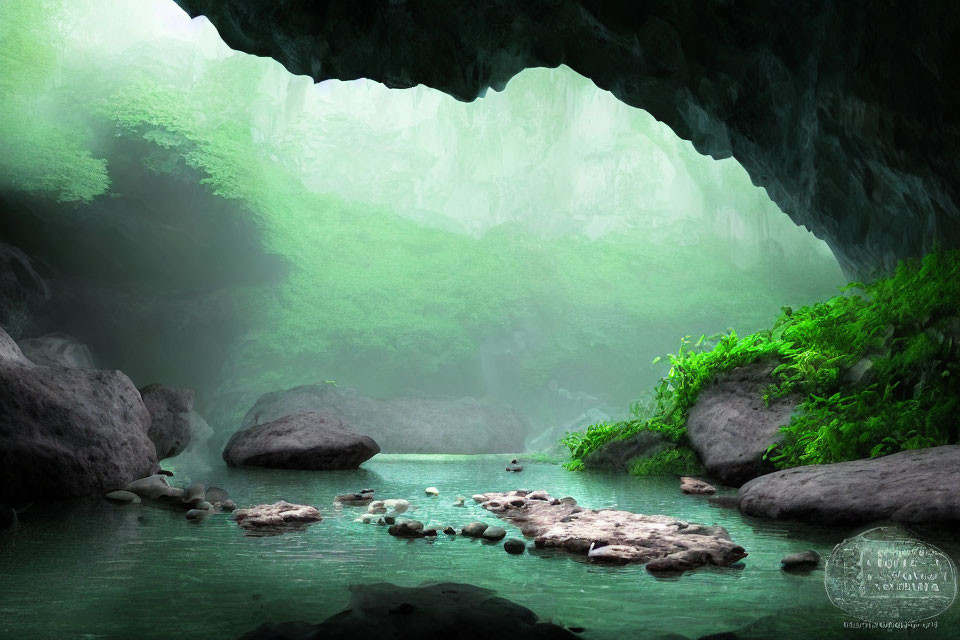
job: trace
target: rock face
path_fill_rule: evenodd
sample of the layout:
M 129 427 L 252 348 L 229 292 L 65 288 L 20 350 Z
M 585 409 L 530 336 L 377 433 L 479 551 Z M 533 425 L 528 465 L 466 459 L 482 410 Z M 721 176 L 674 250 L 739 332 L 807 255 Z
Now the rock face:
M 570 502 L 553 499 L 545 492 L 512 491 L 508 493 L 484 493 L 481 507 L 522 528 L 525 537 L 534 537 L 537 548 L 558 548 L 602 562 L 629 563 L 645 563 L 649 571 L 680 572 L 707 564 L 729 566 L 747 555 L 743 547 L 734 544 L 724 527 L 697 525 L 663 515 L 645 515 L 609 509 L 597 510 L 586 509 Z
M 27 322 L 27 316 L 32 305 L 46 300 L 51 296 L 46 282 L 37 272 L 30 258 L 20 250 L 4 243 L 0 243 L 0 329 L 18 337 Z
M 88 347 L 71 336 L 61 333 L 52 333 L 40 337 L 21 340 L 17 344 L 26 357 L 37 365 L 52 367 L 60 367 L 76 369 L 92 369 L 96 368 L 92 355 Z
M 855 524 L 887 519 L 911 524 L 954 524 L 960 522 L 960 446 L 951 445 L 920 450 L 906 451 L 879 458 L 824 465 L 813 465 L 783 470 L 754 479 L 741 487 L 737 495 L 739 510 L 748 515 L 783 520 L 795 520 L 825 524 Z
M 263 395 L 247 413 L 242 424 L 244 428 L 274 420 L 295 413 L 309 411 L 334 416 L 375 439 L 386 453 L 506 453 L 522 451 L 525 436 L 530 426 L 515 410 L 468 398 L 406 397 L 387 399 L 370 398 L 329 384 L 303 386 Z
M 155 444 L 158 460 L 173 457 L 184 451 L 190 443 L 193 427 L 192 411 L 194 402 L 194 394 L 192 390 L 174 388 L 153 383 L 139 390 L 144 404 L 151 415 L 151 424 L 148 434 L 151 440 Z
M 631 461 L 639 457 L 648 457 L 675 446 L 652 431 L 645 430 L 625 439 L 611 441 L 588 456 L 584 462 L 588 468 L 607 469 L 624 472 L 628 471 Z
M 539 622 L 533 611 L 494 595 L 494 591 L 464 584 L 444 583 L 408 588 L 385 583 L 350 586 L 351 597 L 347 609 L 318 624 L 299 622 L 265 624 L 242 636 L 240 640 L 305 640 L 311 638 L 330 640 L 354 640 L 361 637 L 370 640 L 391 640 L 421 638 L 514 638 L 528 640 L 571 640 L 577 636 L 564 628 L 548 623 Z
M 322 520 L 320 513 L 315 507 L 306 505 L 297 505 L 282 500 L 271 505 L 259 505 L 249 508 L 236 510 L 233 517 L 241 528 L 264 535 L 274 535 L 303 529 L 308 525 Z
M 391 87 L 431 86 L 462 100 L 472 100 L 490 88 L 501 90 L 522 68 L 567 65 L 628 104 L 645 109 L 705 154 L 718 158 L 735 157 L 749 174 L 796 223 L 807 227 L 831 246 L 849 275 L 866 276 L 876 268 L 890 269 L 898 258 L 921 255 L 937 238 L 945 248 L 960 245 L 960 155 L 960 91 L 954 79 L 959 15 L 950 2 L 930 3 L 919 13 L 911 2 L 897 1 L 866 7 L 858 2 L 734 4 L 723 0 L 662 2 L 562 0 L 545 5 L 536 3 L 450 1 L 427 9 L 394 2 L 374 11 L 363 3 L 330 7 L 304 2 L 250 4 L 243 0 L 176 0 L 192 16 L 205 14 L 232 48 L 278 60 L 294 74 L 311 75 L 315 80 L 369 78 Z
M 274 468 L 316 470 L 341 469 L 354 469 L 380 451 L 376 442 L 368 436 L 356 434 L 336 417 L 310 412 L 286 416 L 274 421 L 244 429 L 235 433 L 228 442 L 223 453 L 224 460 L 231 466 L 253 466 Z
M 30 500 L 99 494 L 122 487 L 133 479 L 149 475 L 158 467 L 154 446 L 147 436 L 150 417 L 131 381 L 122 372 L 39 367 L 30 362 L 6 333 L 0 330 L 0 501 L 19 502 Z
M 774 381 L 770 375 L 777 364 L 765 361 L 738 368 L 720 375 L 701 390 L 696 403 L 690 410 L 687 420 L 687 432 L 691 447 L 698 455 L 708 474 L 731 486 L 738 486 L 759 475 L 773 470 L 772 465 L 763 464 L 762 458 L 768 447 L 779 439 L 779 428 L 789 423 L 791 414 L 800 400 L 795 396 L 772 400 L 768 408 L 763 403 L 764 390 Z

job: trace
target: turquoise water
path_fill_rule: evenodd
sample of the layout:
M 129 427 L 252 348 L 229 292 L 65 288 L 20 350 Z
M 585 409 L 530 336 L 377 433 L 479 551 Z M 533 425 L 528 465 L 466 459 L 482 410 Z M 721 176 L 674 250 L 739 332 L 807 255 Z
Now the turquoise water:
M 842 630 L 845 615 L 826 600 L 821 569 L 804 576 L 781 572 L 778 560 L 787 553 L 813 548 L 825 555 L 853 530 L 776 524 L 744 518 L 738 512 L 712 506 L 703 498 L 681 495 L 676 478 L 636 478 L 568 472 L 556 465 L 529 463 L 521 475 L 504 472 L 505 456 L 441 456 L 379 455 L 356 471 L 312 472 L 232 469 L 170 461 L 178 487 L 194 480 L 226 488 L 240 506 L 283 500 L 318 505 L 325 519 L 303 531 L 275 537 L 249 537 L 226 515 L 217 515 L 200 524 L 185 521 L 182 512 L 144 506 L 119 506 L 98 501 L 35 506 L 25 512 L 16 533 L 0 534 L 0 638 L 233 638 L 267 621 L 307 620 L 316 623 L 345 608 L 350 584 L 386 581 L 409 587 L 428 581 L 465 582 L 492 589 L 557 624 L 584 627 L 583 638 L 655 638 L 673 633 L 690 638 L 754 625 L 754 636 L 787 638 L 868 637 Z M 374 487 L 378 498 L 408 498 L 413 504 L 412 517 L 458 527 L 472 520 L 498 521 L 468 499 L 473 493 L 519 488 L 546 489 L 555 495 L 570 495 L 589 508 L 613 507 L 646 513 L 667 514 L 694 522 L 723 525 L 749 553 L 741 568 L 705 568 L 672 578 L 655 578 L 640 566 L 612 567 L 594 565 L 564 554 L 535 552 L 511 557 L 498 546 L 463 538 L 403 540 L 390 537 L 384 528 L 352 522 L 365 509 L 336 506 L 334 494 Z M 960 622 L 956 605 L 938 620 L 938 628 L 909 634 L 882 633 L 882 637 L 949 637 Z M 959 559 L 960 547 L 943 532 L 925 532 L 923 537 Z M 441 490 L 438 498 L 425 497 L 422 489 L 432 485 Z M 451 505 L 458 493 L 468 497 L 466 509 Z

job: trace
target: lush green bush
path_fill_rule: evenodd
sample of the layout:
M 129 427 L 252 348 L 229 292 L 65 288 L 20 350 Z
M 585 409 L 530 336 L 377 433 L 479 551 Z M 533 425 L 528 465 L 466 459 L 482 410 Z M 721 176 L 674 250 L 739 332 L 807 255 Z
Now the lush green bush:
M 564 441 L 573 456 L 567 468 L 581 468 L 588 455 L 612 440 L 627 438 L 646 428 L 682 445 L 686 443 L 685 419 L 701 388 L 717 374 L 768 357 L 779 361 L 764 400 L 797 393 L 802 399 L 790 423 L 783 428 L 783 440 L 768 451 L 768 457 L 780 468 L 879 456 L 904 450 L 957 442 L 958 430 L 956 414 L 960 407 L 960 366 L 957 342 L 960 338 L 960 251 L 935 251 L 922 259 L 901 263 L 893 276 L 865 285 L 852 283 L 846 294 L 796 311 L 785 307 L 772 329 L 741 337 L 732 331 L 713 340 L 684 338 L 677 353 L 667 356 L 671 368 L 658 384 L 647 415 L 635 410 L 635 420 L 590 426 L 584 434 L 568 434 Z M 636 472 L 658 468 L 652 463 L 635 467 Z

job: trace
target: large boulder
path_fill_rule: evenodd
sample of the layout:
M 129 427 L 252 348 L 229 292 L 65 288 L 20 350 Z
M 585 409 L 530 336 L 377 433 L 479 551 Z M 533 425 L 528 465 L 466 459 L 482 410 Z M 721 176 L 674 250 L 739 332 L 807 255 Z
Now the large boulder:
M 348 424 L 353 425 L 376 440 L 385 452 L 398 453 L 512 453 L 524 450 L 524 439 L 529 429 L 527 421 L 513 409 L 469 398 L 419 397 L 400 397 L 389 399 L 372 398 L 329 384 L 303 386 L 262 395 L 245 416 L 242 424 L 244 428 L 300 412 L 317 412 L 336 417 Z
M 18 503 L 30 500 L 99 494 L 122 487 L 132 480 L 151 474 L 157 467 L 155 449 L 147 434 L 151 418 L 132 382 L 122 372 L 41 367 L 30 362 L 6 333 L 0 330 L 0 502 Z
M 93 357 L 88 347 L 71 336 L 63 333 L 52 333 L 40 337 L 21 340 L 18 345 L 25 356 L 34 363 L 41 366 L 70 368 L 75 369 L 92 369 L 96 368 Z
M 812 465 L 783 470 L 754 479 L 741 487 L 737 496 L 739 509 L 746 515 L 784 520 L 794 520 L 824 524 L 855 524 L 887 519 L 911 524 L 955 524 L 960 522 L 960 445 L 951 445 L 919 450 L 906 451 L 878 458 L 823 465 Z
M 223 453 L 223 459 L 230 465 L 313 470 L 354 469 L 381 450 L 376 442 L 368 436 L 358 434 L 351 430 L 338 418 L 313 412 L 303 412 L 281 418 L 277 420 L 238 431 L 229 440 Z
M 190 443 L 193 427 L 192 411 L 194 402 L 194 392 L 187 389 L 180 389 L 158 384 L 153 384 L 140 389 L 141 398 L 151 417 L 151 423 L 148 433 L 150 440 L 154 443 L 158 460 L 173 457 L 184 451 Z
M 696 402 L 689 412 L 686 425 L 691 448 L 697 453 L 708 474 L 731 486 L 738 486 L 759 475 L 773 470 L 772 466 L 764 462 L 763 457 L 769 446 L 779 440 L 781 426 L 787 425 L 800 398 L 794 395 L 772 400 L 767 407 L 763 400 L 764 391 L 774 382 L 771 374 L 777 362 L 766 360 L 724 372 L 702 389 Z

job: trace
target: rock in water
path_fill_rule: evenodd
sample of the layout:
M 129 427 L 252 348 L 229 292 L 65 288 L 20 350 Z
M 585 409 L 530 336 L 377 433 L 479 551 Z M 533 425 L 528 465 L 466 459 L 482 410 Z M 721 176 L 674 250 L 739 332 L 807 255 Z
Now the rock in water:
M 481 537 L 485 531 L 490 525 L 480 522 L 473 522 L 463 527 L 461 534 L 468 537 Z
M 318 639 L 341 640 L 349 638 L 371 640 L 456 640 L 462 638 L 472 638 L 524 640 L 571 640 L 577 637 L 571 632 L 554 624 L 541 622 L 532 611 L 495 595 L 494 591 L 464 584 L 444 583 L 423 585 L 411 588 L 381 583 L 349 586 L 351 594 L 347 610 L 332 616 L 320 624 L 295 623 L 266 624 L 242 636 L 240 640 L 297 640 Z
M 0 501 L 21 502 L 30 500 L 101 494 L 121 487 L 132 480 L 152 473 L 157 467 L 155 448 L 147 435 L 150 417 L 133 383 L 122 372 L 41 367 L 30 362 L 6 333 L 0 330 Z
M 439 490 L 435 487 L 430 486 L 432 487 L 428 487 L 424 490 L 426 495 L 434 496 L 438 496 L 439 494 Z
M 105 494 L 105 498 L 116 502 L 125 503 L 133 503 L 138 504 L 142 502 L 141 497 L 132 492 L 123 490 L 117 490 Z
M 497 526 L 488 526 L 481 535 L 484 539 L 492 541 L 498 541 L 502 539 L 506 536 L 506 532 L 505 528 Z
M 737 495 L 739 509 L 746 515 L 784 520 L 794 520 L 827 524 L 855 524 L 887 519 L 904 523 L 953 525 L 960 521 L 960 445 L 948 445 L 926 449 L 906 451 L 878 458 L 822 465 L 812 465 L 783 470 L 756 478 L 742 486 Z
M 417 520 L 405 519 L 398 519 L 395 524 L 388 528 L 388 533 L 393 536 L 397 537 L 414 538 L 424 537 L 425 533 L 423 523 Z
M 699 495 L 706 494 L 712 494 L 716 493 L 716 488 L 708 483 L 702 480 L 692 477 L 684 476 L 680 478 L 681 482 L 681 491 L 685 494 Z
M 244 418 L 242 428 L 273 421 L 285 416 L 302 412 L 316 412 L 335 417 L 350 425 L 362 425 L 364 433 L 372 437 L 386 453 L 512 453 L 524 450 L 524 440 L 531 427 L 516 410 L 471 398 L 419 397 L 404 397 L 381 399 L 363 396 L 354 391 L 326 384 L 304 386 L 266 394 L 260 397 Z
M 303 529 L 308 525 L 322 520 L 321 514 L 315 507 L 306 505 L 297 505 L 282 500 L 271 505 L 258 505 L 250 508 L 236 510 L 233 517 L 241 528 L 268 535 Z
M 807 551 L 791 554 L 786 556 L 781 559 L 781 564 L 785 570 L 800 569 L 812 569 L 819 565 L 821 558 L 820 554 L 812 549 Z
M 504 550 L 511 555 L 516 555 L 523 554 L 526 549 L 526 543 L 523 541 L 515 538 L 511 538 L 504 541 Z
M 158 459 L 172 458 L 184 451 L 190 443 L 192 429 L 191 422 L 191 415 L 194 402 L 194 392 L 186 389 L 179 389 L 157 384 L 153 384 L 140 389 L 143 401 L 151 417 L 151 424 L 148 434 L 155 445 Z
M 355 433 L 337 418 L 317 413 L 308 412 L 287 416 L 277 420 L 238 431 L 230 439 L 223 453 L 224 460 L 231 466 L 250 466 L 276 468 L 313 470 L 354 469 L 380 451 L 379 446 L 372 438 Z
M 513 491 L 508 493 L 486 493 L 480 506 L 508 521 L 523 526 L 524 534 L 534 536 L 537 548 L 559 548 L 600 561 L 624 563 L 631 562 L 646 563 L 647 570 L 680 572 L 708 564 L 727 566 L 738 561 L 747 555 L 743 547 L 734 544 L 724 527 L 691 524 L 668 516 L 638 514 L 610 509 L 591 510 L 560 500 L 552 500 L 545 491 L 526 492 Z
M 179 501 L 184 497 L 185 493 L 183 489 L 172 487 L 168 484 L 165 475 L 160 474 L 156 474 L 148 477 L 141 478 L 129 483 L 123 487 L 123 491 L 132 493 L 142 498 L 154 500 L 169 499 Z
M 506 466 L 505 470 L 509 472 L 523 472 L 523 466 L 515 459 L 514 459 Z
M 687 419 L 687 431 L 691 446 L 702 462 L 708 474 L 731 486 L 738 486 L 759 475 L 774 469 L 762 459 L 769 446 L 780 439 L 780 427 L 788 424 L 792 413 L 799 400 L 797 396 L 773 399 L 768 408 L 763 401 L 764 390 L 773 382 L 771 374 L 776 362 L 764 361 L 738 368 L 720 375 L 702 389 Z
M 63 333 L 52 333 L 43 336 L 19 341 L 18 345 L 25 356 L 34 363 L 41 366 L 77 369 L 96 369 L 92 355 L 88 347 L 71 336 Z

